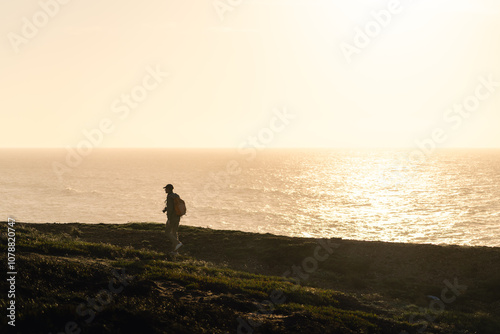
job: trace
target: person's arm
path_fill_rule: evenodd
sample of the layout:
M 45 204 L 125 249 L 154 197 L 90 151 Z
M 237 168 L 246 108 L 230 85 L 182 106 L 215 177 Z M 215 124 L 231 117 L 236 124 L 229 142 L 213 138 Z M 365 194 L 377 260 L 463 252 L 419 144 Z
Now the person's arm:
M 164 213 L 168 212 L 167 211 L 168 195 L 167 198 L 165 201 L 165 206 L 163 210 L 161 211 Z

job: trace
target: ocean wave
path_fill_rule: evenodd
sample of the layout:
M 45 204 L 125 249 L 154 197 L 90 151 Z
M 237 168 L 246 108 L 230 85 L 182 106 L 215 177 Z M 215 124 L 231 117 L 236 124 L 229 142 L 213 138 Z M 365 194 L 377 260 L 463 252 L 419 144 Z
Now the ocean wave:
M 83 192 L 83 191 L 70 187 L 66 187 L 64 190 L 65 193 L 78 194 L 82 194 Z
M 73 195 L 84 196 L 88 195 L 97 196 L 103 195 L 103 193 L 102 191 L 94 190 L 85 191 L 80 189 L 77 189 L 69 186 L 64 188 L 63 193 L 67 195 Z

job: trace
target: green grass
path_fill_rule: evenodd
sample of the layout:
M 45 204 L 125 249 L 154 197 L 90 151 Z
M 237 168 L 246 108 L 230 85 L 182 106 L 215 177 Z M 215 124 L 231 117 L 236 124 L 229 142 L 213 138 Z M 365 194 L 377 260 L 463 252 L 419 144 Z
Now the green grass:
M 389 276 L 376 279 L 385 268 L 378 269 L 364 254 L 353 255 L 353 248 L 345 247 L 346 254 L 336 255 L 303 285 L 297 285 L 294 280 L 277 274 L 311 254 L 317 243 L 307 239 L 296 239 L 266 235 L 253 235 L 235 231 L 221 231 L 183 226 L 182 234 L 187 240 L 184 253 L 174 261 L 167 260 L 162 240 L 163 224 L 147 223 L 130 223 L 122 225 L 49 224 L 44 226 L 21 224 L 17 225 L 17 265 L 20 269 L 17 279 L 18 333 L 60 333 L 68 321 L 74 321 L 84 333 L 218 333 L 235 332 L 239 324 L 238 318 L 256 322 L 255 329 L 262 333 L 399 333 L 404 330 L 415 334 L 422 324 L 409 322 L 411 314 L 417 319 L 423 319 L 428 312 L 425 298 L 416 304 L 403 301 L 399 297 L 416 298 L 423 293 L 438 295 L 443 285 Z M 490 295 L 492 308 L 485 307 L 481 300 L 465 294 L 430 321 L 426 330 L 430 333 L 495 333 L 500 326 L 495 307 L 498 307 L 496 276 L 480 279 L 476 277 L 478 284 L 470 286 L 469 291 Z M 94 299 L 113 282 L 118 285 L 113 273 L 125 271 L 131 280 L 120 293 L 112 294 L 112 301 L 96 313 L 95 319 L 86 324 L 89 315 L 83 316 L 76 311 L 80 305 L 87 305 L 89 298 Z M 207 250 L 213 240 L 220 240 L 224 247 Z M 5 309 L 7 300 L 1 299 L 0 308 Z M 5 267 L 5 258 L 0 260 L 0 265 Z M 339 287 L 332 289 L 332 282 Z
M 136 257 L 140 259 L 153 259 L 164 255 L 157 252 L 142 249 L 138 250 L 131 247 L 121 247 L 107 243 L 95 243 L 78 240 L 78 237 L 82 233 L 78 230 L 73 227 L 72 231 L 78 231 L 73 233 L 76 237 L 69 234 L 43 234 L 32 228 L 22 228 L 18 230 L 18 234 L 21 233 L 17 246 L 25 252 L 34 252 L 44 254 L 72 256 L 85 256 L 112 259 L 127 257 Z

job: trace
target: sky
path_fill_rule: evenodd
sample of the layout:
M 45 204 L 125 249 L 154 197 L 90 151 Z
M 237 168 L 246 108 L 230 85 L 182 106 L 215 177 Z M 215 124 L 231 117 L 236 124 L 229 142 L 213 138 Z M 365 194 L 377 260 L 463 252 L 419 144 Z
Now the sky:
M 496 0 L 217 0 L 110 0 L 104 1 L 88 0 L 3 1 L 0 5 L 0 113 L 0 147 L 194 147 L 412 147 L 431 141 L 438 147 L 500 147 L 500 3 Z

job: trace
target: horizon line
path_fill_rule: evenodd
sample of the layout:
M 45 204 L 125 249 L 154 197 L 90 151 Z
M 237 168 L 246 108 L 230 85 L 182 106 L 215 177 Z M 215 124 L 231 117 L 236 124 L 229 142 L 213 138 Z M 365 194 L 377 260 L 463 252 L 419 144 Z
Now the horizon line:
M 95 147 L 91 149 L 93 150 L 120 149 L 176 149 L 174 150 L 183 149 L 196 149 L 200 150 L 207 149 L 249 149 L 264 150 L 287 149 L 329 149 L 350 150 L 354 149 L 361 150 L 405 150 L 420 149 L 419 147 L 413 146 L 399 146 L 389 147 L 385 146 L 375 147 L 371 147 L 355 146 L 351 147 L 347 146 L 343 147 L 339 146 L 307 146 L 302 147 L 298 146 L 294 147 L 290 147 L 286 146 L 282 147 L 271 147 L 259 148 L 250 146 L 241 148 L 239 147 L 222 146 L 206 147 L 122 147 L 116 146 L 118 147 Z M 65 147 L 55 146 L 33 147 L 24 146 L 20 147 L 0 147 L 0 149 L 33 149 L 31 150 L 40 149 L 74 149 L 78 148 L 69 146 Z M 436 147 L 435 150 L 452 149 L 500 149 L 500 146 L 478 147 L 460 147 Z

